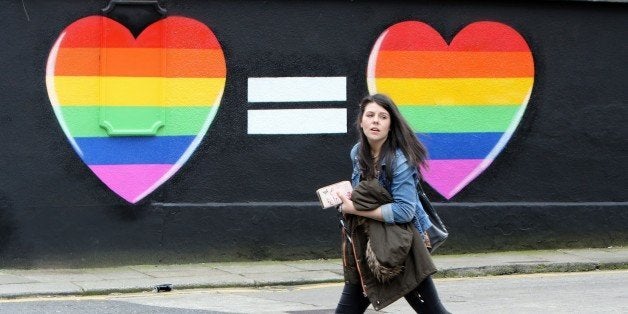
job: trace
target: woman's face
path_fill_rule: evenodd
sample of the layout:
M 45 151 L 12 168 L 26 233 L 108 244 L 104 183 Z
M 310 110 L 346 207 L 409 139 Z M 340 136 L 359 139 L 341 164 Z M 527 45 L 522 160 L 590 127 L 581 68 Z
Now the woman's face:
M 391 121 L 390 118 L 390 114 L 380 105 L 374 102 L 371 102 L 366 105 L 361 119 L 360 126 L 363 132 L 367 138 L 370 144 L 382 144 L 387 138 L 390 128 Z

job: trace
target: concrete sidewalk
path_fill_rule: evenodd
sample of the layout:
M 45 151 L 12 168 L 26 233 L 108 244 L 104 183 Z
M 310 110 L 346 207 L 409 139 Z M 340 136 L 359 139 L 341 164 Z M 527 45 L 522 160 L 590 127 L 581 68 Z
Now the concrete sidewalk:
M 339 282 L 343 281 L 341 259 L 327 260 L 281 261 L 188 264 L 180 265 L 141 265 L 110 268 L 80 269 L 34 269 L 30 270 L 0 269 L 0 298 L 11 298 L 44 295 L 89 295 L 149 291 L 154 290 L 156 285 L 169 284 L 175 289 L 231 287 L 247 287 L 277 285 L 294 285 L 329 282 Z M 628 248 L 618 247 L 601 249 L 570 249 L 535 251 L 521 251 L 475 254 L 449 255 L 435 255 L 434 260 L 440 272 L 435 277 L 453 277 L 499 275 L 522 273 L 587 271 L 617 269 L 628 269 Z

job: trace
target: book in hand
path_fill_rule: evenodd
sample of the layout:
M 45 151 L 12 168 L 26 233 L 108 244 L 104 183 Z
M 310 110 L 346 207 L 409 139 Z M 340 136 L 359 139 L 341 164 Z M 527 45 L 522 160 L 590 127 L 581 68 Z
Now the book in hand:
M 348 198 L 351 198 L 351 193 L 353 189 L 351 183 L 348 181 L 342 181 L 315 190 L 322 208 L 326 208 L 338 205 L 342 203 L 341 199 L 339 198 L 337 194 L 340 193 Z

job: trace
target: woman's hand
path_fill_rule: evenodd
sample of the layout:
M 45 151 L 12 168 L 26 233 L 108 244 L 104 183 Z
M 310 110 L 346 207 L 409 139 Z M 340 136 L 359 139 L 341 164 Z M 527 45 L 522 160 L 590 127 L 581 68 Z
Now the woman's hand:
M 357 211 L 354 206 L 352 201 L 347 196 L 343 195 L 340 192 L 336 195 L 341 199 L 342 203 L 340 206 L 339 211 L 346 214 L 355 214 Z
M 342 213 L 347 214 L 351 214 L 360 216 L 373 219 L 380 221 L 383 221 L 383 215 L 382 217 L 381 206 L 373 210 L 365 211 L 360 211 L 356 210 L 352 201 L 346 196 L 339 194 L 336 195 L 341 199 L 342 203 L 339 209 Z

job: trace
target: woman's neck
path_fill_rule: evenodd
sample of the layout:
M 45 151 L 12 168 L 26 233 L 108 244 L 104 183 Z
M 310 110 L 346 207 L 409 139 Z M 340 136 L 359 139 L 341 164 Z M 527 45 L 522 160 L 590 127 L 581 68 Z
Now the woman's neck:
M 384 142 L 371 142 L 369 141 L 370 148 L 372 157 L 374 158 L 378 158 L 380 154 L 383 143 Z

